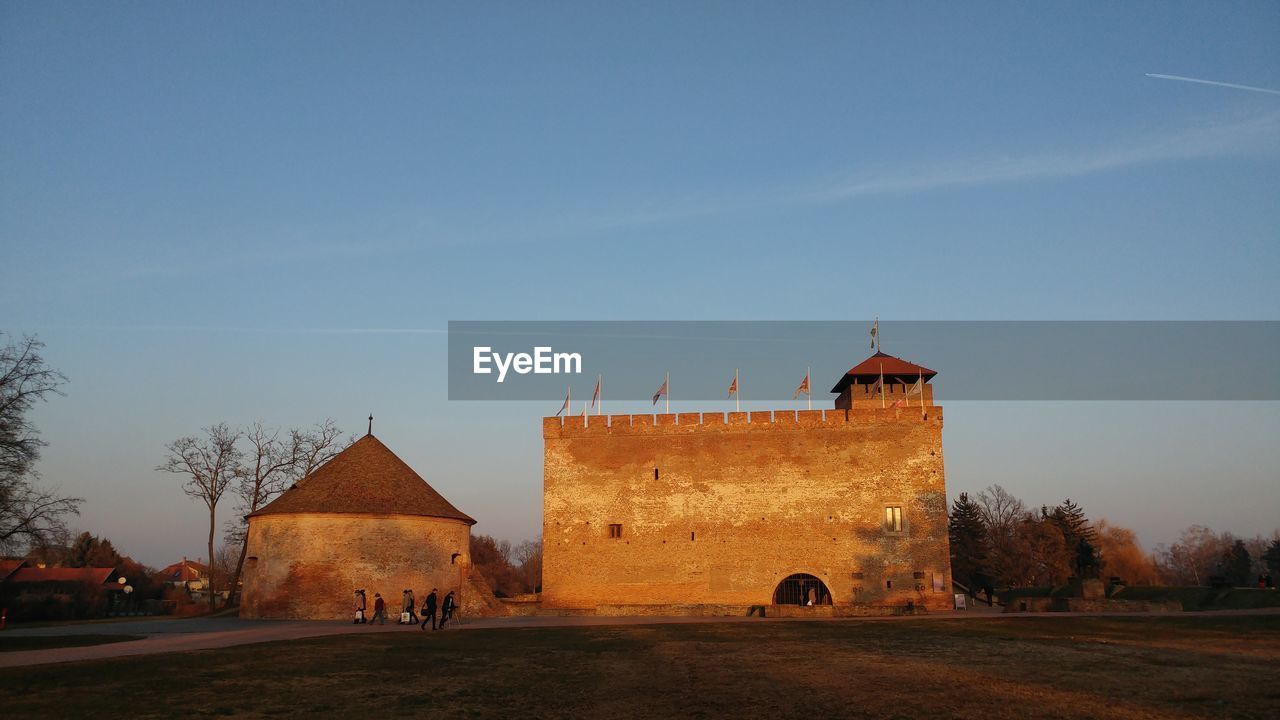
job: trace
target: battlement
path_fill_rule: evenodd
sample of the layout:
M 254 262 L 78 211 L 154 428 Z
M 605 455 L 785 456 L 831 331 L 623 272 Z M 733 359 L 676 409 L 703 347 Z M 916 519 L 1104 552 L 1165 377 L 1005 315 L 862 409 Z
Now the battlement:
M 591 415 L 584 417 L 543 417 L 543 439 L 608 435 L 674 435 L 695 433 L 782 432 L 818 428 L 837 428 L 888 423 L 942 424 L 942 407 L 925 405 L 923 415 L 920 406 L 906 407 L 811 410 L 774 410 L 743 412 L 704 412 L 660 414 Z

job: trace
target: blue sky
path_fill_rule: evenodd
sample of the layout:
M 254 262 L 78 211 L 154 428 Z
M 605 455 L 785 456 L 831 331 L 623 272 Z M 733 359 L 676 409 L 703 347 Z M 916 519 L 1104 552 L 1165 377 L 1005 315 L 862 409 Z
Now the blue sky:
M 72 382 L 37 415 L 49 447 L 41 469 L 47 481 L 89 499 L 78 523 L 153 564 L 201 554 L 201 510 L 154 468 L 167 441 L 216 421 L 304 424 L 329 416 L 355 432 L 372 409 L 379 435 L 489 532 L 519 540 L 540 526 L 540 415 L 555 410 L 523 404 L 447 403 L 442 330 L 449 319 L 1278 319 L 1280 95 L 1146 77 L 1156 72 L 1280 90 L 1280 12 L 1272 3 L 916 4 L 778 3 L 313 4 L 4 3 L 0 21 L 0 329 L 38 333 Z M 1034 504 L 1071 497 L 1156 544 L 1193 522 L 1250 535 L 1280 524 L 1277 403 L 959 403 L 947 407 L 948 487 L 955 493 L 999 481 Z M 850 366 L 863 357 L 862 337 L 850 339 Z

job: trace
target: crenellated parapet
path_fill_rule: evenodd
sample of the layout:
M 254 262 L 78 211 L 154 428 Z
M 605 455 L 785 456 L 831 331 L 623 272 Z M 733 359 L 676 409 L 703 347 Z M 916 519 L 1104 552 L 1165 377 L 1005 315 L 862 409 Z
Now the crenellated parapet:
M 722 412 L 598 415 L 543 418 L 543 439 L 605 435 L 674 435 L 700 433 L 781 432 L 821 428 L 847 428 L 853 426 L 868 426 L 887 423 L 942 424 L 942 407 L 925 405 L 912 407 L 869 408 L 813 410 L 773 410 L 742 412 Z

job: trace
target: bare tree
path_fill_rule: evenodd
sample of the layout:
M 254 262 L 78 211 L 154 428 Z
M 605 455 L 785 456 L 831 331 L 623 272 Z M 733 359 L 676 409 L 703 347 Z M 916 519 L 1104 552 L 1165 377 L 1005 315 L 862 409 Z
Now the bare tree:
M 1181 585 L 1205 585 L 1217 569 L 1217 564 L 1223 553 L 1234 541 L 1234 537 L 1227 533 L 1219 535 L 1209 528 L 1197 525 L 1193 525 L 1182 532 L 1177 542 L 1167 548 L 1162 545 L 1157 547 L 1156 553 L 1162 574 L 1168 582 Z
M 212 584 L 212 577 L 233 578 L 236 568 L 237 558 L 241 556 L 241 546 L 229 541 L 224 536 L 224 542 L 218 549 L 216 557 L 210 565 L 211 571 L 211 591 L 216 592 L 220 589 Z M 228 587 L 220 588 L 227 590 L 229 600 L 235 596 L 235 584 Z
M 298 452 L 299 459 L 294 469 L 295 481 L 306 477 L 354 442 L 354 438 L 341 439 L 342 433 L 332 419 L 327 419 L 306 430 L 291 430 L 292 443 Z
M 518 564 L 518 569 L 523 577 L 528 592 L 539 592 L 541 584 L 543 551 L 543 544 L 540 536 L 536 539 L 523 541 L 516 546 L 513 551 L 515 559 Z
M 229 596 L 234 602 L 247 553 L 246 516 L 257 510 L 283 491 L 299 461 L 297 434 L 295 430 L 290 436 L 292 442 L 282 442 L 280 429 L 268 429 L 260 422 L 256 422 L 243 433 L 249 447 L 246 461 L 234 468 L 235 482 L 231 489 L 239 498 L 237 517 L 228 522 L 228 532 L 224 542 L 224 556 L 228 543 L 238 545 L 238 558 L 227 567 L 231 579 L 228 586 Z
M 10 551 L 22 545 L 39 545 L 66 533 L 65 516 L 77 513 L 83 499 L 66 497 L 38 486 L 39 476 L 34 467 L 45 444 L 27 415 L 37 401 L 43 401 L 51 394 L 62 394 L 58 388 L 67 380 L 61 373 L 46 366 L 39 352 L 45 346 L 35 337 L 25 337 L 20 341 L 6 340 L 4 333 L 0 333 L 0 550 Z
M 232 489 L 239 499 L 237 518 L 229 523 L 226 541 L 239 545 L 238 559 L 235 563 L 229 586 L 230 597 L 235 598 L 247 555 L 247 516 L 264 506 L 294 483 L 309 474 L 329 460 L 341 450 L 340 440 L 341 432 L 330 418 L 312 428 L 304 430 L 291 429 L 285 439 L 281 430 L 265 428 L 259 421 L 243 432 L 249 450 L 246 461 L 235 469 L 236 481 Z
M 1011 533 L 1019 522 L 1028 515 L 1025 505 L 1021 500 L 1011 494 L 999 484 L 994 484 L 977 494 L 978 509 L 984 523 L 991 533 Z
M 168 455 L 157 470 L 175 474 L 185 477 L 183 489 L 186 494 L 204 503 L 209 511 L 208 555 L 212 576 L 215 556 L 214 547 L 217 505 L 236 477 L 236 471 L 240 466 L 243 455 L 236 443 L 241 437 L 240 431 L 231 429 L 225 424 L 219 423 L 204 430 L 205 437 L 199 438 L 188 436 L 177 439 L 167 445 Z M 211 591 L 209 601 L 211 610 L 215 604 L 215 596 Z M 214 586 L 214 578 L 210 577 L 210 585 Z

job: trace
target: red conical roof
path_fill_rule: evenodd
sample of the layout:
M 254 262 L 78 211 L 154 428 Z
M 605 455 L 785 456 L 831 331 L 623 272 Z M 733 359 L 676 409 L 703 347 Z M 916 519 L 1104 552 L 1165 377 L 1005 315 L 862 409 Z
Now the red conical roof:
M 861 383 L 873 382 L 880 377 L 882 372 L 885 377 L 895 377 L 916 379 L 922 376 L 926 382 L 936 376 L 937 372 L 911 362 L 877 351 L 876 353 L 854 367 L 841 378 L 830 392 L 839 393 L 856 379 Z
M 253 513 L 249 517 L 273 514 L 308 513 L 346 513 L 414 515 L 458 519 L 474 525 L 476 521 L 460 511 L 433 489 L 420 476 L 374 436 L 366 435 L 341 452 L 267 505 Z

